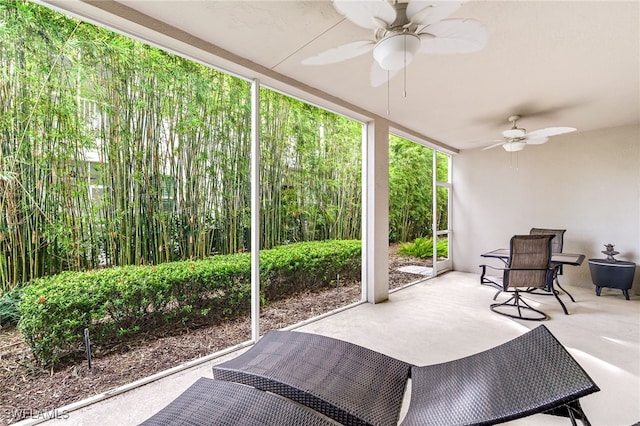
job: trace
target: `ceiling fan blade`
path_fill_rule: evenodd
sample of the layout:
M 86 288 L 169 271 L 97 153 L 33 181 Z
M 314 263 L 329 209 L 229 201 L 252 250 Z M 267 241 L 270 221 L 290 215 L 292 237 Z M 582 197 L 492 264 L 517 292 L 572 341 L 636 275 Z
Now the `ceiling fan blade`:
M 488 35 L 485 25 L 473 19 L 451 19 L 437 22 L 424 28 L 422 33 L 419 34 L 421 38 L 421 45 L 418 52 L 434 54 L 450 54 L 469 53 L 478 51 L 482 49 L 487 45 Z
M 333 0 L 334 7 L 339 13 L 343 15 L 351 22 L 361 27 L 374 30 L 379 28 L 380 20 L 388 25 L 394 22 L 396 16 L 396 12 L 392 5 L 385 0 L 360 1 L 348 0 Z
M 550 127 L 548 128 L 540 129 L 528 133 L 527 136 L 529 138 L 548 137 L 572 132 L 577 130 L 576 128 L 568 127 Z
M 531 144 L 533 145 L 546 143 L 549 139 L 549 137 L 543 136 L 538 136 L 532 137 L 529 133 L 526 138 L 526 142 L 527 144 Z
M 410 1 L 407 6 L 406 12 L 410 22 L 419 26 L 419 27 L 429 25 L 444 19 L 461 7 L 464 1 L 428 1 L 421 0 L 417 1 Z
M 356 41 L 334 48 L 332 48 L 316 55 L 307 58 L 302 61 L 302 64 L 307 65 L 323 65 L 336 63 L 362 55 L 371 51 L 375 47 L 375 42 L 371 41 Z
M 372 87 L 379 87 L 385 84 L 390 80 L 396 75 L 398 71 L 389 71 L 385 70 L 375 61 L 373 61 L 372 66 L 370 72 L 370 82 Z
M 496 143 L 483 148 L 482 149 L 482 150 L 486 150 L 491 149 L 502 145 L 506 142 L 504 140 L 500 140 L 500 141 Z
M 430 16 L 434 12 L 434 8 L 432 5 L 428 5 L 421 10 L 419 10 L 410 16 L 407 10 L 407 16 L 409 20 L 409 24 L 406 25 L 414 24 L 420 26 L 425 26 L 429 24 Z

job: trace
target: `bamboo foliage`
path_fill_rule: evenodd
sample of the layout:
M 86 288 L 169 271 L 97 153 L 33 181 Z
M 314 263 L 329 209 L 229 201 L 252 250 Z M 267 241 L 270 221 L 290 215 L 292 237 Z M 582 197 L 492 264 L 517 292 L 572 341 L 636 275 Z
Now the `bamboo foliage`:
M 75 33 L 78 24 L 55 16 L 45 18 L 41 9 L 32 9 L 24 2 L 11 2 L 0 7 L 3 40 L 0 46 L 0 61 L 2 68 L 0 91 L 1 119 L 0 124 L 1 144 L 0 167 L 2 178 L 0 186 L 0 207 L 2 214 L 0 225 L 0 275 L 3 289 L 18 282 L 23 277 L 32 276 L 78 265 L 83 244 L 77 237 L 87 225 L 76 213 L 80 200 L 79 195 L 82 191 L 82 182 L 70 182 L 77 170 L 73 157 L 87 141 L 74 110 L 75 92 L 63 89 L 75 86 L 76 75 L 68 73 L 56 74 L 49 71 L 57 64 L 63 64 L 65 59 L 60 53 L 70 44 L 69 35 Z M 40 21 L 50 19 L 48 27 L 40 28 Z M 56 49 L 42 49 L 43 44 L 54 45 Z M 74 134 L 75 138 L 68 138 L 68 134 Z M 78 67 L 77 71 L 80 75 L 83 70 Z
M 153 264 L 249 250 L 250 221 L 251 91 L 248 82 L 22 0 L 0 0 L 0 292 L 37 277 L 65 271 L 134 264 Z M 262 87 L 260 111 L 261 161 L 261 248 L 269 248 L 290 242 L 332 239 L 359 239 L 361 230 L 361 124 Z M 420 161 L 424 153 L 412 152 L 409 144 L 400 146 L 390 154 L 390 239 L 401 242 L 431 231 L 431 161 Z
M 437 190 L 437 205 L 433 207 L 433 149 L 425 147 L 393 135 L 390 137 L 389 172 L 389 202 L 390 242 L 407 242 L 419 237 L 426 237 L 430 238 L 434 235 L 432 221 L 435 214 L 439 230 L 448 229 L 447 206 L 447 191 Z M 444 182 L 448 181 L 448 158 L 445 154 L 436 152 L 436 171 L 437 179 Z
M 361 229 L 361 125 L 345 118 L 285 97 L 264 89 L 261 95 L 262 187 L 261 195 L 263 247 L 268 248 L 287 242 L 332 239 L 359 239 Z
M 151 264 L 247 250 L 250 215 L 250 87 L 247 82 L 21 0 L 0 0 L 0 108 L 0 289 L 5 290 L 36 277 L 68 270 L 81 270 L 113 265 Z M 360 125 L 351 121 L 263 88 L 261 133 L 263 149 L 261 200 L 263 247 L 271 247 L 290 241 L 360 237 Z
M 111 173 L 102 173 L 103 187 L 110 189 L 103 194 L 105 205 L 116 205 L 116 209 L 107 212 L 104 239 L 118 257 L 112 264 L 158 263 L 171 260 L 201 258 L 216 252 L 234 252 L 240 247 L 242 215 L 247 213 L 248 196 L 249 87 L 247 83 L 167 55 L 131 41 L 136 46 L 128 50 L 135 58 L 122 55 L 112 56 L 101 84 L 107 91 L 104 103 L 110 105 L 109 113 L 100 126 L 105 141 L 101 146 L 104 163 Z M 150 49 L 151 70 L 143 72 L 130 64 L 139 61 Z M 124 77 L 113 79 L 112 74 Z

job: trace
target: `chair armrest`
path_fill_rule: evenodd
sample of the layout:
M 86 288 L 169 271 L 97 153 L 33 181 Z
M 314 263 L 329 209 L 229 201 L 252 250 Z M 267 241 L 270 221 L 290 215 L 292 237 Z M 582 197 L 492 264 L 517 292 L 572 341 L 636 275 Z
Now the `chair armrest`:
M 489 268 L 496 271 L 500 271 L 504 272 L 507 268 L 496 267 L 489 265 L 483 264 L 478 266 L 482 268 L 482 271 L 480 281 L 481 284 L 490 284 L 498 287 L 503 289 L 503 276 L 497 276 L 487 275 L 487 268 Z
M 483 264 L 478 266 L 483 269 L 483 273 L 487 272 L 486 271 L 486 268 L 489 268 L 498 271 L 504 271 L 510 268 L 502 267 L 497 267 L 490 265 Z

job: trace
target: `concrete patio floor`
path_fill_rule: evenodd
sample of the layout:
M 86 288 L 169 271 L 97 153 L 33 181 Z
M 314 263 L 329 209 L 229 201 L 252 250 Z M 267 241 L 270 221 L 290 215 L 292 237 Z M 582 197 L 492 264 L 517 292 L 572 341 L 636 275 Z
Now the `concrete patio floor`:
M 297 328 L 297 330 L 325 335 L 355 343 L 417 365 L 427 365 L 451 360 L 493 347 L 518 336 L 542 323 L 509 319 L 491 312 L 488 307 L 496 290 L 480 285 L 478 274 L 451 272 L 440 277 L 419 283 L 391 294 L 389 301 L 379 304 L 362 304 Z M 640 296 L 634 296 L 627 302 L 619 291 L 604 289 L 600 297 L 596 297 L 592 288 L 565 286 L 574 296 L 576 303 L 572 303 L 566 295 L 562 297 L 571 315 L 564 315 L 555 298 L 547 296 L 529 296 L 551 319 L 543 323 L 566 347 L 598 385 L 602 391 L 582 398 L 582 405 L 593 426 L 627 426 L 640 421 Z M 73 411 L 64 407 L 56 412 L 60 418 L 42 423 L 40 419 L 26 420 L 18 424 L 87 425 L 136 425 L 166 405 L 200 377 L 212 377 L 211 366 L 237 355 L 238 351 L 130 390 Z M 570 425 L 569 419 L 544 415 L 537 415 L 505 424 L 520 425 Z M 408 403 L 406 397 L 402 417 Z

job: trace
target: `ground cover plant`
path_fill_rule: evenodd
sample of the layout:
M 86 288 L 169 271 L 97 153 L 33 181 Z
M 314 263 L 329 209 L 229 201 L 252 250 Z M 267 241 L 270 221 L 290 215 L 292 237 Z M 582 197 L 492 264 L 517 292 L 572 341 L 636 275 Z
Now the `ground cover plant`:
M 0 294 L 0 329 L 4 327 L 9 327 L 17 325 L 20 315 L 18 307 L 22 291 L 20 287 L 16 287 L 11 290 Z
M 433 239 L 425 237 L 418 237 L 414 241 L 400 244 L 399 253 L 408 256 L 412 256 L 424 259 L 431 258 L 433 257 Z M 436 245 L 436 254 L 438 258 L 444 258 L 448 257 L 448 239 L 438 239 Z

